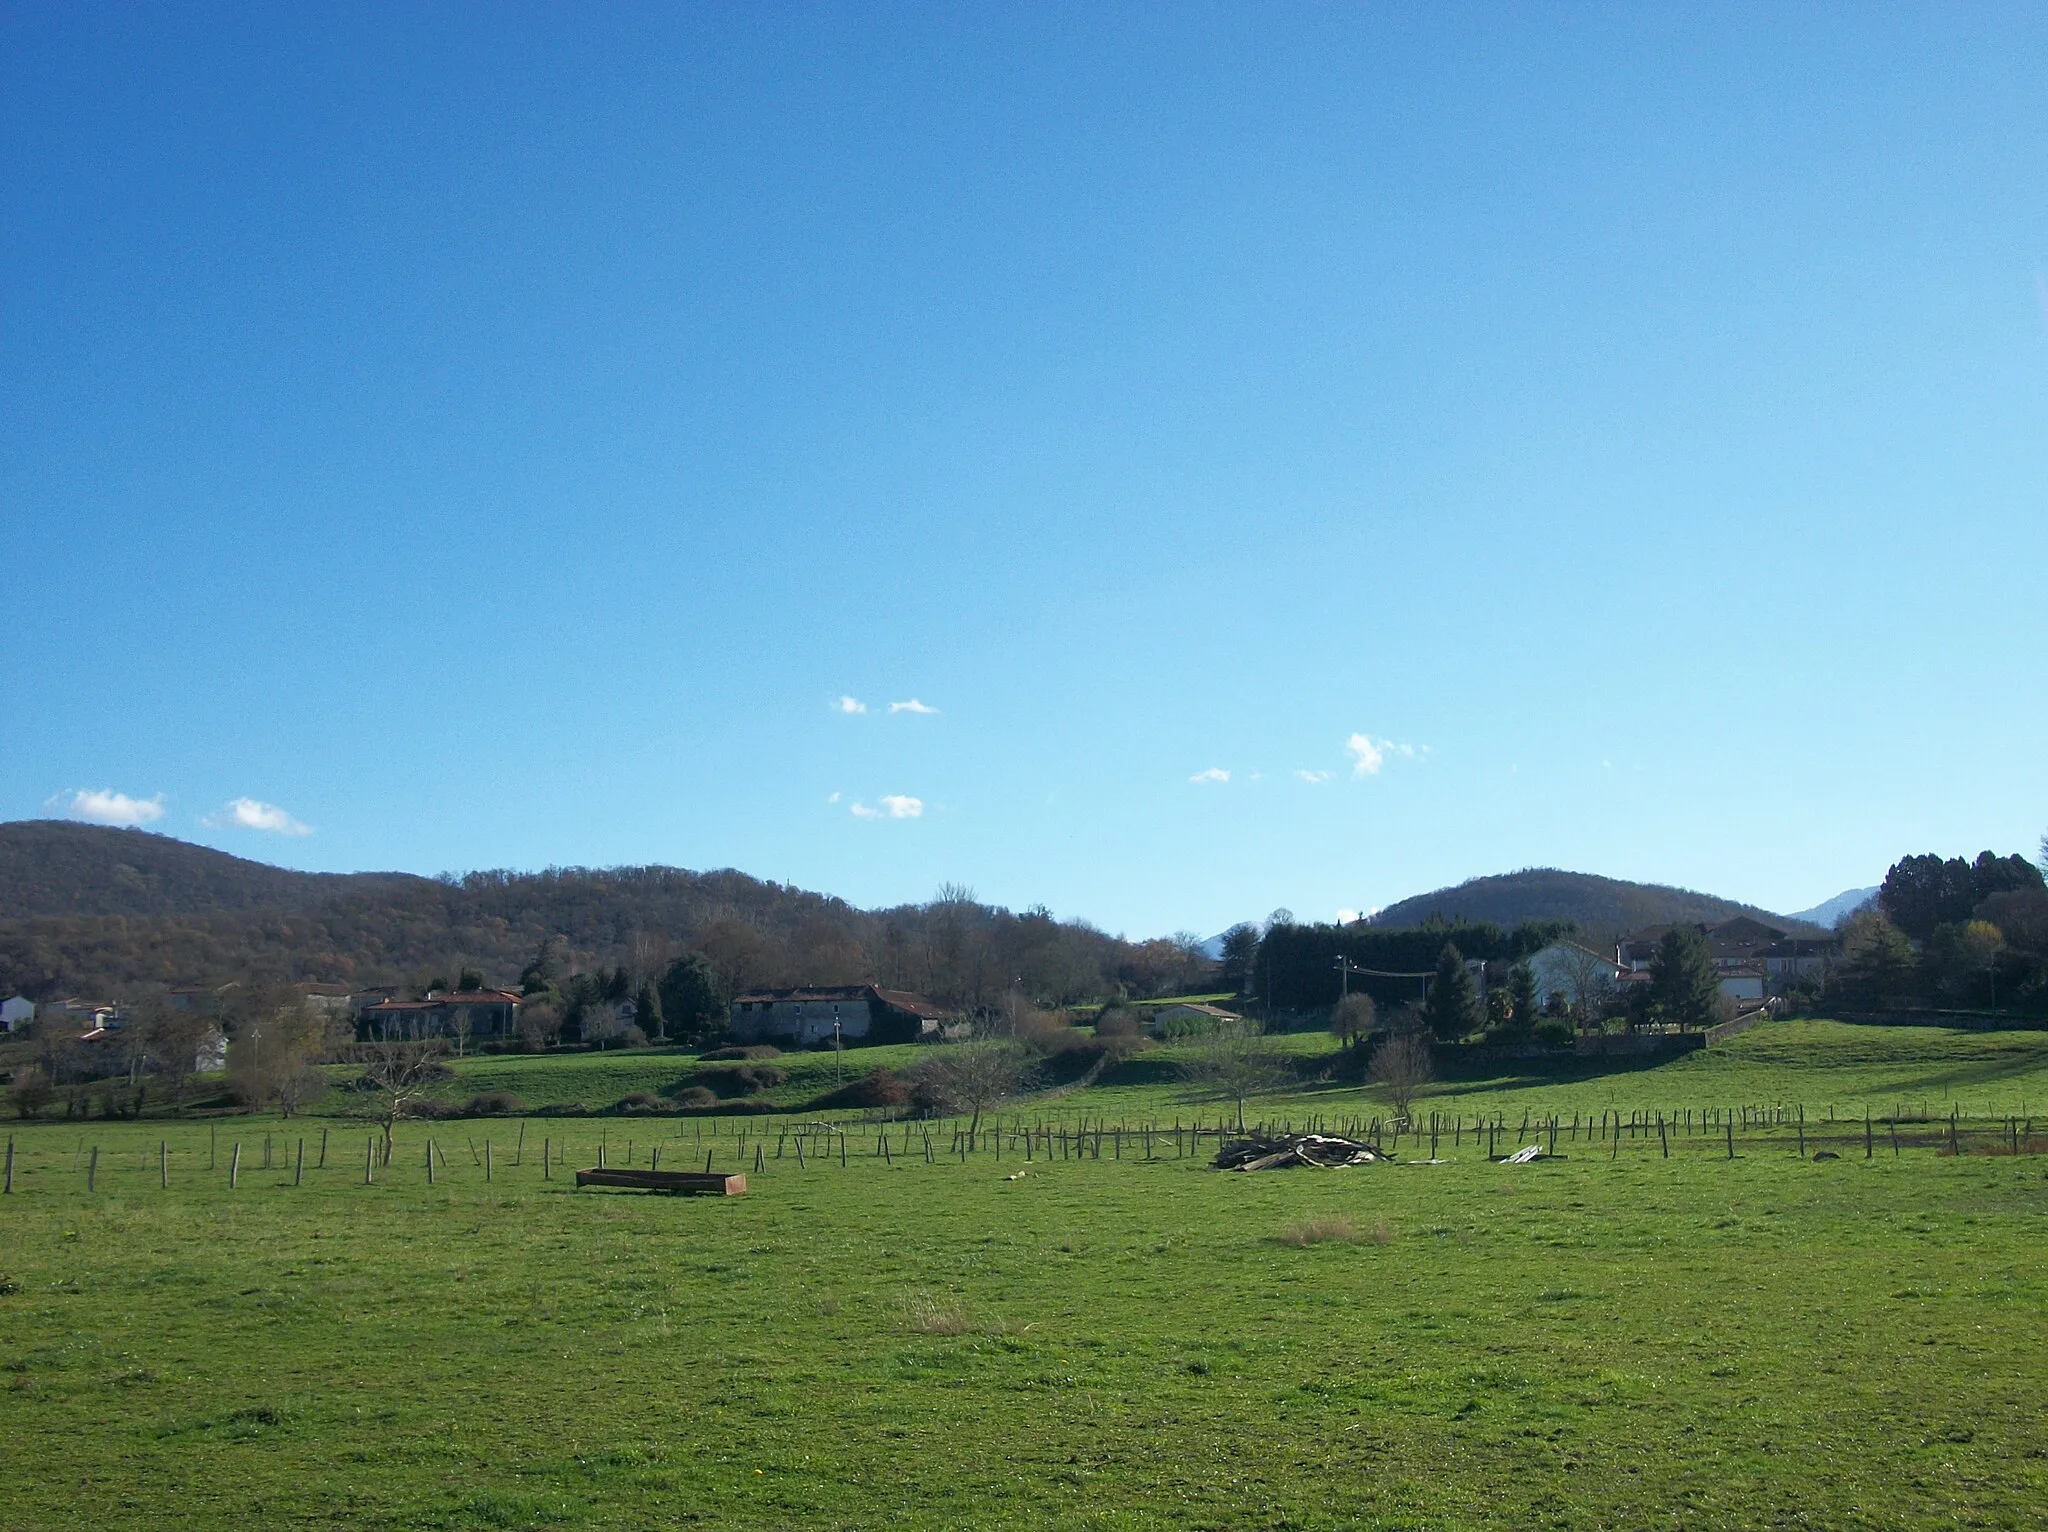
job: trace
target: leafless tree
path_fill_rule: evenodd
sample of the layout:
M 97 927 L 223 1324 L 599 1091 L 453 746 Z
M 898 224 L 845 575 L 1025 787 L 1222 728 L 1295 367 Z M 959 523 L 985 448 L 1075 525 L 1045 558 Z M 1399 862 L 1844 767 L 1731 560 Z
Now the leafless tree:
M 1558 945 L 1559 962 L 1564 985 L 1574 1016 L 1582 1027 L 1597 1025 L 1616 989 L 1615 966 L 1606 956 L 1574 943 L 1564 942 Z
M 361 1067 L 363 1081 L 376 1099 L 376 1116 L 382 1128 L 384 1161 L 389 1163 L 394 1122 L 407 1113 L 444 1071 L 445 1042 L 437 1038 L 418 1041 L 381 1040 L 360 1044 L 354 1048 L 352 1061 Z
M 518 1014 L 518 1029 L 525 1046 L 532 1051 L 543 1051 L 554 1043 L 564 1022 L 560 1009 L 551 1003 L 535 1000 L 521 1007 Z
M 1033 1072 L 1030 1057 L 1023 1048 L 1008 1040 L 966 1043 L 941 1047 L 921 1061 L 913 1072 L 913 1090 L 930 1106 L 938 1111 L 970 1112 L 970 1135 L 977 1130 L 982 1113 L 1024 1090 Z
M 1367 1071 L 1368 1080 L 1386 1091 L 1396 1118 L 1405 1122 L 1409 1117 L 1414 1096 L 1421 1086 L 1434 1078 L 1433 1062 L 1427 1036 L 1422 1031 L 1409 1031 L 1386 1037 L 1374 1052 Z
M 1235 1104 L 1239 1132 L 1244 1130 L 1244 1105 L 1249 1098 L 1276 1090 L 1293 1076 L 1289 1061 L 1253 1023 L 1241 1020 L 1223 1023 L 1196 1042 L 1181 1067 L 1184 1078 Z

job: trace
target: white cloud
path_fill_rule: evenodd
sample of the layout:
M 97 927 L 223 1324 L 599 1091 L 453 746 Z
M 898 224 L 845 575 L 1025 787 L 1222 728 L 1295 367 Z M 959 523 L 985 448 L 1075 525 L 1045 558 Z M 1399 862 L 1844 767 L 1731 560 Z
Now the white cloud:
M 852 696 L 841 695 L 833 705 L 833 710 L 839 713 L 849 715 L 865 714 L 868 710 L 866 705 Z
M 826 800 L 827 804 L 836 804 L 841 802 L 842 793 L 836 790 L 829 794 Z
M 1385 739 L 1376 740 L 1364 733 L 1353 733 L 1346 742 L 1345 749 L 1353 758 L 1352 777 L 1357 778 L 1378 774 L 1389 755 L 1412 758 L 1417 754 L 1415 747 Z
M 1350 924 L 1360 918 L 1360 913 L 1357 909 L 1341 908 L 1335 912 L 1336 923 L 1340 925 Z
M 1330 771 L 1319 769 L 1314 770 L 1304 769 L 1297 769 L 1294 773 L 1300 780 L 1313 784 L 1325 783 L 1332 780 L 1334 774 Z
M 1227 783 L 1230 779 L 1230 772 L 1226 769 L 1213 767 L 1192 775 L 1189 779 L 1192 783 L 1200 784 L 1207 783 Z
M 313 833 L 312 829 L 279 806 L 244 797 L 233 800 L 203 822 L 214 828 L 245 828 L 293 837 L 303 837 Z
M 906 713 L 921 715 L 936 715 L 939 710 L 914 698 L 905 701 L 891 702 L 888 706 L 889 714 Z
M 910 795 L 890 794 L 879 798 L 879 807 L 871 807 L 857 800 L 850 805 L 850 813 L 855 817 L 867 820 L 886 818 L 901 820 L 921 817 L 925 807 L 923 800 Z
M 161 792 L 151 799 L 138 799 L 110 789 L 80 790 L 55 795 L 44 803 L 45 809 L 75 820 L 109 826 L 134 827 L 152 823 L 162 818 L 165 812 Z

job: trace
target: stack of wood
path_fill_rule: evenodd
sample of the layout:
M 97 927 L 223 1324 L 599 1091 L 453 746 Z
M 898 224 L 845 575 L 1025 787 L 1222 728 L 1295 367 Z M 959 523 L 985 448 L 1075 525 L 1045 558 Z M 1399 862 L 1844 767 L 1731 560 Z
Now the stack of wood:
M 1331 1135 L 1311 1134 L 1256 1135 L 1224 1142 L 1214 1160 L 1215 1168 L 1248 1171 L 1274 1170 L 1305 1166 L 1316 1168 L 1338 1168 L 1347 1166 L 1390 1162 L 1394 1156 L 1369 1143 Z

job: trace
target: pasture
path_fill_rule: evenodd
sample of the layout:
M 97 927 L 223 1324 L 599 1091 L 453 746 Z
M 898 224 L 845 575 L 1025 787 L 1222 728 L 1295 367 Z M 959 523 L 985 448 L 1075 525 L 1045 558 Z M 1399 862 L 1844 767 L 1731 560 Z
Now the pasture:
M 1723 1132 L 1564 1139 L 1551 1162 L 1491 1164 L 1466 1133 L 1437 1163 L 1231 1176 L 1162 1134 L 1094 1149 L 1079 1123 L 1218 1115 L 1164 1079 L 1108 1086 L 1003 1115 L 1009 1138 L 966 1152 L 952 1125 L 893 1126 L 885 1160 L 871 1123 L 797 1142 L 779 1120 L 493 1120 L 401 1125 L 390 1164 L 363 1175 L 368 1128 L 337 1118 L 15 1125 L 15 1188 L 0 1203 L 0 1496 L 7 1527 L 1207 1527 L 2035 1527 L 2048 1503 L 2048 1153 L 2048 1127 L 2019 1131 L 2043 1084 L 2043 1036 L 1797 1026 L 1750 1033 L 1746 1047 L 1601 1077 L 1443 1082 L 1422 1105 L 1441 1114 L 1649 1113 L 1743 1103 L 1732 1159 Z M 584 1191 L 540 1171 L 567 1137 L 571 1164 L 646 1162 L 658 1134 L 667 1166 L 745 1168 L 747 1197 L 703 1201 Z M 1308 1090 L 1260 1105 L 1269 1118 L 1364 1115 L 1370 1094 Z M 1865 1158 L 1862 1108 L 1924 1096 L 1895 1153 L 1883 1128 Z M 1016 1127 L 1060 1124 L 1026 1164 Z M 560 1069 L 644 1067 L 624 1060 L 534 1060 Z M 1968 1111 L 1957 1155 L 1943 1135 L 1950 1106 Z

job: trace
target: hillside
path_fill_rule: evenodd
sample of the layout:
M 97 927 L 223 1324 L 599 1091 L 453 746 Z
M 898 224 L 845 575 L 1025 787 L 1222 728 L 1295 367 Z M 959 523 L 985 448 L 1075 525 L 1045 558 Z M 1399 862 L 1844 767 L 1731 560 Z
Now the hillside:
M 1453 921 L 1491 922 L 1506 928 L 1527 920 L 1573 920 L 1584 936 L 1608 937 L 1643 926 L 1684 921 L 1715 923 L 1743 914 L 1790 931 L 1815 930 L 1806 923 L 1754 907 L 1689 890 L 1545 868 L 1475 878 L 1458 885 L 1405 899 L 1380 911 L 1370 919 L 1373 926 L 1396 928 L 1418 926 L 1434 916 Z
M 187 916 L 256 910 L 300 910 L 352 892 L 372 893 L 433 884 L 429 880 L 401 873 L 319 874 L 282 869 L 147 831 L 112 829 L 54 819 L 0 823 L 0 910 L 9 918 L 87 916 Z
M 1184 987 L 1199 978 L 1170 941 L 1131 943 L 1038 913 L 1019 916 L 962 899 L 866 912 L 830 896 L 758 880 L 733 870 L 701 872 L 662 866 L 474 873 L 452 880 L 393 873 L 311 874 L 286 870 L 145 832 L 50 821 L 0 822 L 0 993 L 87 991 L 104 998 L 156 984 L 309 980 L 421 986 L 475 967 L 492 983 L 512 983 L 546 940 L 566 970 L 626 967 L 642 978 L 691 953 L 704 955 L 728 989 L 761 984 L 880 982 L 967 1004 L 988 1003 L 1017 975 L 1034 998 L 1062 1001 L 1098 996 L 1118 984 L 1141 996 Z

